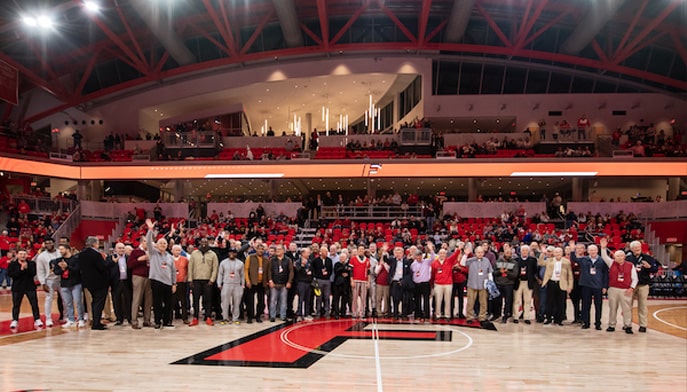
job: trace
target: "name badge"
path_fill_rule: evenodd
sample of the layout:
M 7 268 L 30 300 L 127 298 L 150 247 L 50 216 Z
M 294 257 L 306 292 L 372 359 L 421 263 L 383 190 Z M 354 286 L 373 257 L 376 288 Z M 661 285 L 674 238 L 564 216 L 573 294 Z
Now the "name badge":
M 261 267 L 258 268 L 258 273 L 261 274 L 263 273 L 263 268 Z
M 322 270 L 322 274 L 325 275 L 329 274 L 328 273 L 326 269 L 327 268 L 323 268 Z
M 126 266 L 124 265 L 120 265 L 119 271 L 122 272 L 120 273 L 126 272 Z
M 438 270 L 438 273 L 442 273 L 442 269 L 440 267 Z
M 618 273 L 618 278 L 616 279 L 620 282 L 623 282 L 624 280 L 624 273 Z
M 521 276 L 525 276 L 526 274 L 526 267 L 522 267 L 521 270 Z
M 639 264 L 636 266 L 636 269 L 639 273 L 642 269 L 642 266 L 643 265 Z
M 420 277 L 420 272 L 416 272 L 415 276 L 418 277 Z
M 483 270 L 479 270 L 478 275 L 481 276 L 484 274 Z
M 162 263 L 161 266 L 162 269 L 167 269 L 167 265 L 166 263 Z
M 561 274 L 560 271 L 555 271 L 553 275 L 555 279 L 560 279 Z
M 283 273 L 283 267 L 280 265 L 278 269 L 279 273 Z
M 597 272 L 595 267 L 591 267 L 590 270 L 590 275 L 596 275 Z
M 233 279 L 235 278 L 235 273 L 233 272 L 232 271 L 229 275 L 230 278 Z
M 503 277 L 507 277 L 507 273 L 506 272 L 502 272 L 501 276 Z

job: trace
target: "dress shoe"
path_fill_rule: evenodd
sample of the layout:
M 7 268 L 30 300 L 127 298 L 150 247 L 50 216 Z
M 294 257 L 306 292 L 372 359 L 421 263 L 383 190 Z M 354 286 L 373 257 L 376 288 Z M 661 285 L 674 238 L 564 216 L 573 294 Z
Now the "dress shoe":
M 507 323 L 507 317 L 504 316 L 501 320 L 502 325 L 503 324 Z
M 626 335 L 627 334 L 632 334 L 634 333 L 631 327 L 629 327 L 625 328 Z
M 555 324 L 559 326 L 563 326 L 564 325 L 562 321 L 558 321 L 560 322 L 555 322 Z
M 137 323 L 135 323 L 131 325 L 133 329 L 141 329 L 141 326 Z
M 254 320 L 258 323 L 262 323 L 262 318 L 260 317 L 258 317 Z
M 519 321 L 516 317 L 513 321 L 513 323 L 518 324 L 519 322 Z
M 274 317 L 273 317 L 268 320 L 271 322 L 275 322 L 276 321 Z
M 154 329 L 158 330 L 161 329 L 162 325 L 158 323 L 156 325 L 155 323 Z
M 101 324 L 96 324 L 98 325 L 93 325 L 91 328 L 91 330 L 107 330 L 107 327 L 105 325 Z
M 548 319 L 544 321 L 543 324 L 546 325 L 551 324 L 551 320 L 548 320 Z
M 610 326 L 605 330 L 608 332 L 615 332 L 615 328 L 614 327 L 610 327 Z
M 602 329 L 601 325 L 596 325 L 595 328 L 597 330 L 602 330 Z
M 531 323 L 531 321 L 529 320 L 524 320 L 524 323 L 528 325 L 532 324 Z
M 253 320 L 250 318 L 248 318 L 247 322 L 248 324 L 252 324 Z
M 640 325 L 639 330 L 639 332 L 642 333 L 646 333 L 647 330 L 646 327 L 641 327 Z
M 120 326 L 124 324 L 123 323 L 122 321 L 116 321 L 114 325 L 116 326 Z
M 143 327 L 150 327 L 153 325 L 149 322 L 144 322 L 143 325 Z
M 587 324 L 583 324 L 581 328 L 582 329 L 589 329 L 590 327 L 591 326 Z

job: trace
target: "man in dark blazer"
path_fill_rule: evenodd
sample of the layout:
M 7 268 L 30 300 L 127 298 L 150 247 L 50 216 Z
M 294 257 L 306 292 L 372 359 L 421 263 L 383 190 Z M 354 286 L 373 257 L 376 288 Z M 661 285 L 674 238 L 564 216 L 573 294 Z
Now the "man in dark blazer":
M 79 253 L 78 257 L 82 278 L 82 283 L 84 288 L 88 289 L 92 296 L 92 303 L 93 317 L 91 330 L 103 330 L 108 329 L 100 321 L 104 307 L 106 298 L 111 280 L 111 273 L 105 259 L 98 249 L 99 241 L 95 236 L 89 236 L 86 240 L 85 245 L 85 249 Z
M 120 242 L 115 245 L 114 253 L 107 258 L 107 264 L 110 270 L 111 288 L 111 293 L 117 320 L 115 325 L 122 325 L 125 320 L 132 324 L 131 315 L 132 291 L 132 286 L 130 277 L 131 273 L 127 266 L 127 258 L 125 245 Z
M 522 308 L 522 315 L 526 324 L 531 324 L 530 310 L 533 305 L 533 292 L 536 288 L 537 260 L 532 254 L 530 247 L 523 244 L 520 248 L 520 254 L 516 259 L 519 272 L 516 282 L 513 307 L 513 323 L 519 323 L 520 308 Z
M 392 299 L 393 307 L 393 315 L 394 319 L 398 319 L 400 315 L 399 306 L 402 302 L 402 316 L 406 317 L 413 312 L 413 301 L 414 285 L 412 279 L 412 272 L 410 266 L 413 261 L 405 257 L 403 247 L 394 247 L 393 256 L 384 255 L 384 263 L 389 264 L 389 275 L 390 295 Z

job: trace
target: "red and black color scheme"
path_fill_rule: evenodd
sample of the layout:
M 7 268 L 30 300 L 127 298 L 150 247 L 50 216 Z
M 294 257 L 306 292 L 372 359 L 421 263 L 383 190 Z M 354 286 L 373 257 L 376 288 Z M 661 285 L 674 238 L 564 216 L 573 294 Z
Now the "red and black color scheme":
M 172 363 L 188 365 L 262 367 L 281 368 L 308 368 L 328 353 L 334 350 L 349 339 L 372 339 L 372 331 L 365 329 L 371 322 L 351 319 L 310 323 L 303 325 L 286 323 L 275 326 L 210 349 Z M 378 323 L 380 340 L 405 340 L 435 342 L 452 342 L 452 332 L 448 330 L 414 330 L 384 329 L 383 325 L 389 325 L 394 323 L 382 321 Z M 481 328 L 477 325 L 455 324 L 447 322 L 440 325 Z M 285 342 L 285 335 L 288 335 L 289 343 Z M 493 326 L 485 329 L 496 330 Z M 313 351 L 307 351 L 309 347 Z

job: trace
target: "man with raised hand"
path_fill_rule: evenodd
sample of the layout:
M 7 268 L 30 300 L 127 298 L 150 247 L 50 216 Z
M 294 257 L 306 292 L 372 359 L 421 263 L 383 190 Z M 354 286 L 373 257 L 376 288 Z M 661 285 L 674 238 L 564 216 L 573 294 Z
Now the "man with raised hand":
M 623 330 L 628 334 L 633 334 L 632 327 L 632 297 L 634 290 L 638 283 L 638 278 L 636 269 L 632 263 L 626 261 L 626 255 L 621 249 L 613 253 L 613 258 L 609 257 L 607 247 L 608 241 L 605 237 L 600 240 L 601 252 L 602 257 L 609 269 L 609 286 L 608 290 L 609 310 L 609 318 L 607 332 L 614 332 L 617 321 L 617 315 L 618 307 L 621 307 L 623 318 Z

